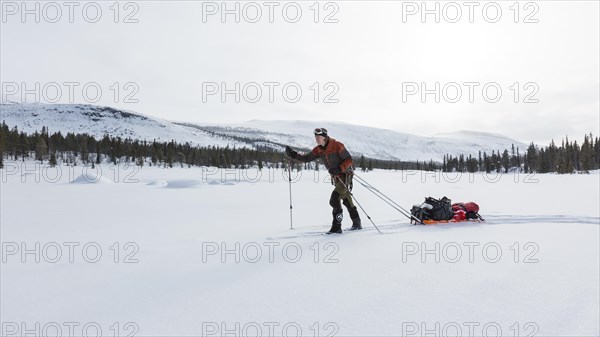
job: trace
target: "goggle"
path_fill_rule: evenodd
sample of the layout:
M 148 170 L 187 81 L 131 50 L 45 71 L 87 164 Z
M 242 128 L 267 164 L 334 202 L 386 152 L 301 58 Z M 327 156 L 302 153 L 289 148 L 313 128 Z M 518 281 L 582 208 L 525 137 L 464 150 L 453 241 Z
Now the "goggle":
M 323 136 L 327 135 L 327 129 L 323 128 L 317 128 L 314 130 L 314 134 L 315 136 L 319 135 Z

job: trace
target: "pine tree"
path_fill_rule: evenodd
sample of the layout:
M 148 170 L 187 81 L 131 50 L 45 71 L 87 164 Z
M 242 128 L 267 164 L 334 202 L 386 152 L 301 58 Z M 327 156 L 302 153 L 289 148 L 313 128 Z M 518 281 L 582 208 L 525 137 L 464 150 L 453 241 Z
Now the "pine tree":
M 550 168 L 549 172 L 556 172 L 560 174 L 572 173 L 574 168 L 572 162 L 572 149 L 569 143 L 568 137 L 566 137 L 566 140 L 562 140 L 561 146 L 557 150 L 557 166 L 556 171 Z M 550 151 L 550 148 L 547 150 Z
M 499 173 L 502 171 L 501 158 L 500 152 L 498 149 L 497 153 L 495 165 L 496 169 L 496 172 Z
M 584 135 L 584 140 L 581 147 L 581 170 L 588 174 L 592 168 L 593 154 L 588 137 L 588 135 Z
M 3 163 L 4 157 L 4 151 L 6 144 L 6 139 L 7 135 L 6 130 L 6 123 L 5 125 L 4 121 L 0 127 L 0 169 L 4 168 L 4 161 Z
M 51 151 L 50 158 L 48 164 L 52 167 L 56 166 L 57 164 L 57 160 L 56 155 L 54 151 Z
M 447 155 L 446 153 L 443 157 L 442 170 L 442 172 L 447 172 Z
M 110 143 L 110 160 L 115 166 L 117 162 L 116 149 L 116 144 L 113 138 Z
M 572 156 L 571 161 L 575 171 L 579 172 L 580 170 L 581 172 L 580 153 L 580 148 L 576 140 L 573 142 L 572 149 Z
M 540 167 L 536 165 L 537 161 L 537 152 L 535 146 L 533 142 L 531 142 L 530 145 L 527 150 L 526 157 L 527 166 L 529 166 L 525 168 L 525 172 L 532 173 L 536 171 L 540 172 Z
M 39 135 L 36 134 L 37 141 L 36 142 L 36 150 L 35 159 L 41 161 L 39 162 L 43 162 L 43 157 L 48 154 L 47 153 L 47 145 L 43 137 Z
M 517 169 L 518 167 L 518 172 L 521 172 L 521 161 L 522 163 L 521 157 L 519 152 L 519 148 L 517 146 L 516 151 L 516 162 L 515 162 Z
M 486 152 L 484 152 L 483 157 L 484 169 L 486 173 L 491 173 L 492 168 L 491 165 L 491 161 L 489 157 L 488 157 Z
M 539 151 L 539 155 L 537 157 L 537 165 L 538 169 L 537 172 L 542 173 L 548 173 L 549 171 L 549 163 L 547 159 L 546 152 L 542 147 Z
M 477 168 L 477 160 L 473 158 L 471 154 L 470 153 L 467 162 L 467 170 L 469 173 L 473 173 L 476 172 Z
M 81 158 L 84 164 L 88 162 L 88 155 L 89 153 L 87 145 L 88 145 L 87 137 L 85 134 L 83 137 L 82 135 L 80 142 L 81 154 Z
M 504 168 L 504 173 L 508 173 L 510 164 L 510 161 L 508 151 L 505 149 L 503 153 L 502 152 L 501 163 Z M 514 151 L 514 147 L 513 145 L 513 149 Z
M 95 163 L 99 165 L 101 162 L 100 144 L 98 141 L 96 144 L 96 159 Z
M 594 163 L 593 168 L 596 169 L 600 168 L 600 138 L 598 137 L 595 138 L 594 151 Z
M 553 139 L 552 138 L 550 145 L 546 148 L 545 153 L 545 160 L 543 164 L 544 168 L 543 172 L 547 173 L 548 172 L 554 172 L 558 170 L 558 149 L 555 144 Z
M 7 149 L 9 153 L 9 156 L 12 155 L 13 159 L 16 160 L 18 155 L 18 149 L 19 135 L 18 131 L 17 126 L 14 126 L 12 130 L 10 132 L 7 138 Z
M 29 146 L 29 142 L 27 137 L 25 133 L 21 132 L 19 135 L 18 150 L 18 152 L 21 156 L 23 162 L 27 156 L 28 157 Z
M 517 161 L 516 157 L 517 157 L 515 148 L 514 144 L 511 144 L 511 154 L 509 164 L 510 168 L 518 166 L 517 165 Z

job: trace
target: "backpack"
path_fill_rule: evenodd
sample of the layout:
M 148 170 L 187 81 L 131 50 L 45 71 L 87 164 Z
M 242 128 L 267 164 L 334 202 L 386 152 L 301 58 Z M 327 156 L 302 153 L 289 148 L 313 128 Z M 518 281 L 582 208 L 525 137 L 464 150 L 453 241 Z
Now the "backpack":
M 439 200 L 431 197 L 427 197 L 424 202 L 420 205 L 414 205 L 411 210 L 411 214 L 415 217 L 421 220 L 451 220 L 454 216 L 454 212 L 452 207 L 451 200 L 444 196 Z
M 458 203 L 452 204 L 452 208 L 456 214 L 456 212 L 458 212 L 462 211 L 465 213 L 465 217 L 467 220 L 470 219 L 479 219 L 483 220 L 481 216 L 480 216 L 478 212 L 479 210 L 479 205 L 474 202 L 469 202 L 465 203 Z

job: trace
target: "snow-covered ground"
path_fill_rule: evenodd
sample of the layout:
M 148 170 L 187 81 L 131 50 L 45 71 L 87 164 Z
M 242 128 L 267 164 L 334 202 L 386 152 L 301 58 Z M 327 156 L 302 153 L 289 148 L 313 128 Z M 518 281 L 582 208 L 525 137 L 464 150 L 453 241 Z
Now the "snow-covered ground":
M 56 169 L 6 161 L 2 173 L 0 227 L 2 254 L 0 285 L 2 336 L 41 335 L 122 335 L 151 336 L 245 335 L 416 336 L 600 336 L 599 244 L 600 236 L 600 177 L 597 172 L 589 175 L 436 175 L 423 172 L 377 171 L 358 174 L 406 208 L 430 196 L 478 202 L 487 222 L 411 227 L 407 220 L 355 182 L 354 194 L 384 234 L 378 234 L 363 214 L 364 231 L 328 236 L 318 234 L 329 229 L 331 211 L 328 202 L 331 187 L 324 172 L 304 171 L 292 183 L 294 229 L 290 231 L 289 194 L 283 171 L 264 169 L 258 177 L 255 169 L 244 171 L 207 168 L 101 167 L 102 178 L 96 177 L 98 170 L 62 166 L 58 177 Z

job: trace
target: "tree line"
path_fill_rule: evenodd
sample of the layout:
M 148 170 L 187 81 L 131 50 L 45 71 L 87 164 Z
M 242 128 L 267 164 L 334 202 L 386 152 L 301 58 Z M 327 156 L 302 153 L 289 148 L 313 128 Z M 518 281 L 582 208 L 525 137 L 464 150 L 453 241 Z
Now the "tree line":
M 11 128 L 3 121 L 0 127 L 0 169 L 5 158 L 16 160 L 34 159 L 42 162 L 46 161 L 50 166 L 61 164 L 76 165 L 80 163 L 93 166 L 102 162 L 119 163 L 132 163 L 142 166 L 146 165 L 167 167 L 180 166 L 212 166 L 220 168 L 246 168 L 253 167 L 286 168 L 291 164 L 294 170 L 310 169 L 319 170 L 320 166 L 318 162 L 308 163 L 300 163 L 289 160 L 279 148 L 283 149 L 283 144 L 264 145 L 264 141 L 259 143 L 254 139 L 235 136 L 218 135 L 222 138 L 251 144 L 255 149 L 244 147 L 194 146 L 188 142 L 180 143 L 173 140 L 167 142 L 139 140 L 105 135 L 99 139 L 85 133 L 80 134 L 70 133 L 63 134 L 59 131 L 49 135 L 46 127 L 32 133 L 21 132 L 16 125 Z M 427 164 L 416 162 L 371 159 L 363 156 L 358 163 L 363 170 L 382 169 L 423 169 L 430 170 L 439 169 L 439 164 L 432 161 Z
M 600 169 L 600 139 L 590 134 L 585 135 L 581 145 L 575 140 L 570 142 L 567 135 L 558 147 L 553 139 L 548 146 L 538 147 L 532 141 L 523 154 L 514 144 L 510 151 L 506 148 L 503 152 L 497 151 L 490 154 L 480 151 L 477 157 L 461 155 L 457 156 L 446 155 L 443 159 L 442 171 L 447 172 L 457 171 L 462 172 L 480 172 L 478 171 L 505 173 L 512 171 L 528 173 L 552 173 L 567 174 L 576 172 L 587 173 L 592 170 Z
M 254 144 L 254 148 L 238 147 L 200 146 L 173 141 L 151 141 L 117 137 L 106 135 L 98 139 L 86 133 L 81 134 L 56 132 L 49 135 L 46 127 L 32 133 L 19 132 L 17 125 L 11 128 L 3 121 L 0 127 L 0 169 L 4 164 L 4 159 L 23 160 L 29 157 L 52 166 L 60 164 L 76 165 L 80 163 L 93 166 L 102 162 L 119 163 L 133 163 L 140 166 L 146 165 L 167 167 L 180 166 L 212 166 L 222 168 L 246 168 L 253 167 L 286 168 L 291 164 L 295 170 L 310 169 L 320 170 L 319 163 L 295 163 L 290 161 L 278 147 L 256 144 L 256 140 L 236 136 L 235 140 Z M 540 148 L 531 143 L 525 153 L 521 153 L 519 148 L 512 147 L 511 152 L 507 150 L 494 152 L 490 154 L 480 152 L 478 157 L 445 155 L 442 163 L 431 160 L 426 162 L 375 159 L 362 156 L 355 159 L 355 166 L 363 171 L 375 169 L 473 172 L 484 171 L 508 172 L 512 170 L 543 173 L 550 172 L 564 173 L 585 172 L 599 168 L 600 158 L 600 141 L 590 134 L 584 136 L 584 143 L 570 142 L 567 137 L 558 148 L 553 141 L 546 147 Z

